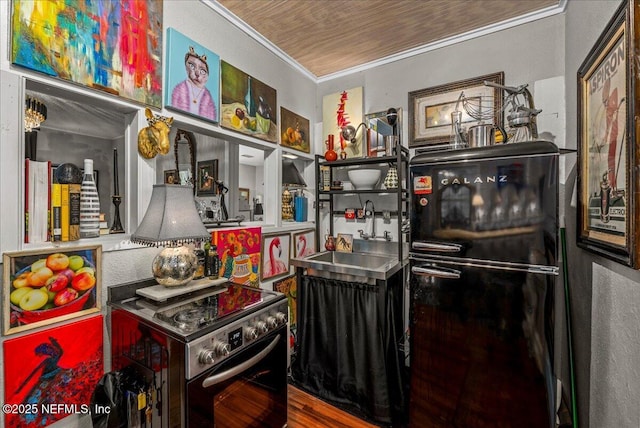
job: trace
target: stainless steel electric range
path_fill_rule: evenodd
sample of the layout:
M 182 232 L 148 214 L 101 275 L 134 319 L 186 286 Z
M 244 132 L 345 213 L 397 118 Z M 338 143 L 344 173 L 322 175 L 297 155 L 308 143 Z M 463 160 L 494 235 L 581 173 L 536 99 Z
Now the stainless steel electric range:
M 249 427 L 254 426 L 280 428 L 287 424 L 287 385 L 288 315 L 287 300 L 283 294 L 226 282 L 214 281 L 198 290 L 166 294 L 162 289 L 156 296 L 150 283 L 133 283 L 111 288 L 109 298 L 111 322 L 112 370 L 133 373 L 139 378 L 144 392 L 143 405 L 136 401 L 127 412 L 126 417 L 145 428 L 220 427 Z

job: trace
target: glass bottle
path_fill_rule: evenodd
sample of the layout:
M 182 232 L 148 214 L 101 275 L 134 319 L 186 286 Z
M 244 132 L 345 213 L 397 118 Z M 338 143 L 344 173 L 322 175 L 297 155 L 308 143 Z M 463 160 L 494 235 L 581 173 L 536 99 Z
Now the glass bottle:
M 99 197 L 93 171 L 93 159 L 84 159 L 84 169 L 83 178 L 81 186 L 80 199 L 80 238 L 90 238 L 99 237 L 100 233 L 100 204 Z
M 253 117 L 255 116 L 256 112 L 255 102 L 254 102 L 251 91 L 251 76 L 248 76 L 247 89 L 246 94 L 244 100 L 246 111 L 248 116 Z

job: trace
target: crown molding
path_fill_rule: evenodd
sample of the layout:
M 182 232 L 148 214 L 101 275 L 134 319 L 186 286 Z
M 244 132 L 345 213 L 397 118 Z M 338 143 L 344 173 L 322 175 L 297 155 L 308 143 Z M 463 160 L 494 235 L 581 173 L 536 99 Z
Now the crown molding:
M 318 84 L 365 71 L 383 65 L 405 59 L 476 38 L 531 22 L 565 12 L 568 0 L 560 0 L 558 6 L 552 6 L 533 12 L 493 24 L 474 30 L 414 48 L 354 67 L 319 77 L 312 73 L 259 33 L 215 0 L 200 0 L 224 18 L 302 74 Z

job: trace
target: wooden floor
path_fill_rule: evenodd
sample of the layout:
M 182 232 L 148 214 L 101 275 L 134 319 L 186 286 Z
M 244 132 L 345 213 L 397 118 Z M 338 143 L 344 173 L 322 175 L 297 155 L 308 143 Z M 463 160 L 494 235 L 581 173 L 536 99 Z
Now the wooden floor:
M 323 401 L 293 386 L 289 385 L 288 390 L 288 428 L 332 428 L 336 427 L 351 428 L 374 428 L 377 426 L 368 423 L 350 414 L 330 405 Z

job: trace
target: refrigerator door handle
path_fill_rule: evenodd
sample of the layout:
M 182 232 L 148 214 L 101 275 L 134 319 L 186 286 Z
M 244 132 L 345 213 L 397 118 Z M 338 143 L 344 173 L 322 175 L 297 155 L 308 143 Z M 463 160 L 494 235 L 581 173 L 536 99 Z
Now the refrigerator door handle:
M 462 251 L 463 248 L 462 245 L 454 243 L 444 243 L 436 242 L 420 241 L 416 241 L 412 243 L 412 249 L 417 250 L 427 251 L 442 252 L 449 252 L 447 253 L 455 252 L 457 253 Z
M 411 272 L 416 275 L 440 278 L 451 279 L 459 279 L 461 275 L 461 271 L 454 269 L 439 267 L 433 267 L 415 266 L 411 268 Z

